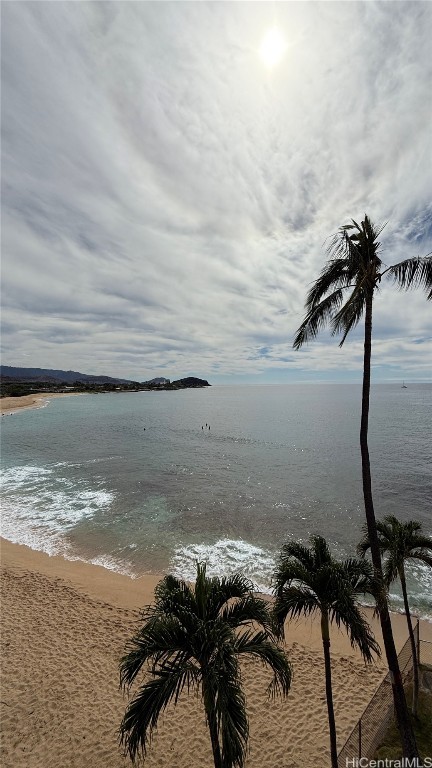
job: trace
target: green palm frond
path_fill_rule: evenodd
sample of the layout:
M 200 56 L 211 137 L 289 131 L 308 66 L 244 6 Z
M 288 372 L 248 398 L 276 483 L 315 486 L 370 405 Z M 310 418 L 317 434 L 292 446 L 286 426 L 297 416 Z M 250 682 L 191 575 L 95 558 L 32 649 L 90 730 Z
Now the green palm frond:
M 338 232 L 331 238 L 327 250 L 329 258 L 320 275 L 309 290 L 305 304 L 306 315 L 294 338 L 293 347 L 298 350 L 303 344 L 315 338 L 321 329 L 330 324 L 333 334 L 342 333 L 343 337 L 340 346 L 342 346 L 347 336 L 360 320 L 363 314 L 367 296 L 373 295 L 374 291 L 378 290 L 382 263 L 379 255 L 381 244 L 378 239 L 385 225 L 376 226 L 366 214 L 360 225 L 353 219 L 350 223 L 339 228 Z M 344 304 L 347 289 L 353 290 Z
M 428 300 L 432 299 L 432 258 L 429 254 L 428 256 L 411 258 L 394 265 L 387 269 L 385 273 L 388 278 L 392 279 L 394 284 L 401 290 L 407 290 L 411 288 L 425 288 Z
M 345 628 L 350 640 L 351 646 L 359 649 L 365 661 L 369 663 L 373 661 L 373 653 L 380 657 L 380 647 L 376 641 L 368 623 L 353 599 L 347 596 L 347 600 L 340 599 L 337 605 L 330 612 L 330 619 L 335 622 L 339 629 L 342 624 Z
M 188 654 L 188 631 L 175 619 L 155 616 L 135 635 L 131 638 L 126 647 L 127 652 L 122 658 L 120 664 L 120 685 L 124 688 L 131 685 L 146 662 L 151 660 L 153 665 L 163 663 L 175 654 Z
M 266 601 L 251 594 L 248 596 L 224 606 L 220 614 L 221 621 L 226 622 L 231 628 L 236 628 L 246 623 L 256 622 L 270 631 L 271 629 L 270 615 Z
M 167 665 L 155 672 L 153 678 L 143 685 L 128 707 L 120 726 L 120 743 L 124 746 L 133 762 L 139 753 L 144 756 L 151 739 L 152 732 L 157 726 L 158 718 L 171 701 L 176 703 L 180 694 L 185 687 L 189 690 L 192 686 L 201 683 L 201 672 L 193 663 L 186 663 L 180 666 L 174 665 Z
M 275 621 L 282 635 L 284 624 L 287 618 L 298 618 L 303 615 L 308 616 L 320 610 L 320 602 L 319 598 L 308 586 L 296 585 L 285 586 L 280 586 L 277 590 L 273 609 Z
M 314 552 L 308 547 L 296 541 L 291 541 L 284 544 L 281 549 L 280 558 L 280 563 L 294 559 L 307 570 L 312 568 L 314 563 Z
M 359 225 L 355 220 L 351 219 L 351 224 L 341 226 L 338 231 L 331 239 L 327 251 L 332 258 L 345 258 L 349 266 L 348 268 L 352 277 L 360 272 L 367 271 L 373 262 L 375 268 L 381 267 L 381 261 L 378 255 L 381 247 L 378 238 L 386 224 L 380 225 L 373 224 L 366 214 L 364 219 Z
M 290 688 L 292 679 L 292 668 L 283 650 L 273 642 L 269 640 L 266 632 L 256 632 L 248 631 L 237 637 L 236 642 L 236 652 L 239 654 L 246 654 L 254 656 L 264 664 L 274 671 L 273 678 L 269 686 L 268 691 L 269 695 L 273 697 L 277 695 L 287 696 Z
M 314 283 L 309 291 L 306 299 L 305 306 L 309 311 L 319 305 L 325 295 L 331 290 L 332 292 L 336 289 L 350 287 L 351 275 L 349 270 L 350 264 L 346 257 L 334 258 L 328 261 L 323 268 L 319 277 Z
M 424 551 L 422 550 L 418 550 L 420 551 L 414 551 L 409 555 L 407 559 L 419 560 L 430 567 L 432 567 L 432 556 L 428 554 Z
M 333 317 L 331 321 L 331 332 L 332 336 L 342 333 L 343 335 L 338 347 L 342 347 L 350 331 L 357 326 L 361 319 L 365 308 L 366 295 L 361 282 L 354 290 L 350 298 Z
M 368 593 L 373 594 L 375 589 L 374 582 L 374 574 L 372 566 L 368 561 L 356 558 L 348 558 L 340 564 L 346 582 L 349 583 L 354 595 L 360 594 L 363 595 Z
M 397 579 L 400 573 L 401 566 L 398 563 L 397 559 L 392 557 L 388 557 L 383 564 L 383 578 L 385 586 L 388 589 L 393 582 Z
M 176 616 L 181 620 L 182 616 L 188 613 L 196 613 L 196 604 L 194 591 L 188 583 L 177 578 L 171 575 L 166 575 L 158 584 L 155 589 L 155 606 L 150 608 L 144 613 L 143 618 L 145 620 L 147 613 L 153 611 L 161 615 L 168 616 Z
M 239 601 L 250 597 L 253 591 L 253 583 L 241 573 L 236 573 L 229 576 L 216 579 L 210 592 L 207 599 L 208 603 L 207 611 L 207 615 L 216 618 L 220 612 L 228 602 L 235 600 Z
M 287 671 L 289 664 L 277 647 L 272 619 L 266 602 L 254 595 L 252 583 L 241 574 L 221 579 L 207 576 L 205 563 L 197 563 L 197 580 L 193 586 L 171 576 L 165 577 L 155 590 L 155 604 L 144 609 L 141 615 L 142 625 L 126 646 L 126 652 L 120 663 L 120 685 L 128 691 L 134 683 L 140 671 L 145 671 L 150 678 L 141 688 L 128 706 L 120 728 L 120 739 L 133 760 L 138 753 L 145 754 L 160 714 L 171 702 L 175 705 L 182 690 L 194 686 L 201 689 L 207 721 L 209 725 L 215 762 L 219 764 L 219 752 L 225 768 L 243 767 L 247 747 L 248 725 L 238 659 L 240 654 L 249 653 L 260 658 L 274 669 L 273 687 L 286 694 L 288 687 Z M 240 627 L 240 636 L 235 632 Z
M 330 321 L 343 302 L 344 293 L 342 288 L 338 288 L 319 303 L 314 306 L 307 314 L 303 322 L 297 331 L 293 344 L 294 349 L 298 349 L 305 343 L 316 337 L 321 329 Z
M 292 553 L 290 558 L 280 557 L 279 565 L 276 569 L 273 582 L 275 595 L 274 612 L 275 620 L 281 631 L 287 617 L 296 618 L 302 615 L 308 616 L 316 611 L 328 613 L 331 620 L 344 625 L 350 636 L 351 642 L 359 647 L 365 659 L 370 661 L 371 653 L 379 650 L 366 621 L 359 610 L 356 602 L 359 595 L 371 594 L 376 595 L 378 591 L 372 567 L 367 561 L 356 558 L 349 558 L 342 562 L 337 561 L 332 555 L 325 539 L 320 536 L 310 536 L 311 546 L 306 557 L 305 546 L 293 543 L 284 546 L 282 552 Z M 302 563 L 296 562 L 295 554 L 301 555 Z
M 246 755 L 249 730 L 245 699 L 240 680 L 237 656 L 235 652 L 235 647 L 225 645 L 221 649 L 214 663 L 217 674 L 216 716 L 218 724 L 222 761 L 222 765 L 231 768 L 235 766 L 243 766 Z
M 404 562 L 408 560 L 419 560 L 432 567 L 432 537 L 423 534 L 421 524 L 417 521 L 400 522 L 394 515 L 387 515 L 381 520 L 377 521 L 376 525 L 380 550 L 385 559 L 383 570 L 384 582 L 388 587 L 404 570 Z M 369 538 L 366 527 L 363 527 L 363 536 L 357 548 L 358 553 L 364 556 L 370 547 Z
M 328 544 L 324 537 L 316 535 L 311 535 L 310 540 L 312 547 L 315 566 L 319 568 L 325 565 L 331 564 L 333 559 L 332 558 Z
M 289 584 L 296 583 L 313 584 L 313 577 L 310 569 L 307 568 L 293 558 L 282 558 L 276 565 L 273 577 L 272 583 L 275 589 L 275 593 L 278 594 L 280 590 Z

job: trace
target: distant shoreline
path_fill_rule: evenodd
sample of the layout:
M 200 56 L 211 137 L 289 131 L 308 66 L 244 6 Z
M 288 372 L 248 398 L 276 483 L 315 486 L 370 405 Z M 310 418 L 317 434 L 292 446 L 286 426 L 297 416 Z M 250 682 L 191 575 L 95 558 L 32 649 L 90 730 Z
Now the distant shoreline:
M 2 416 L 11 415 L 15 413 L 27 410 L 44 407 L 51 399 L 56 398 L 80 395 L 86 393 L 53 393 L 46 392 L 38 394 L 27 395 L 16 397 L 8 397 L 0 398 L 0 412 Z

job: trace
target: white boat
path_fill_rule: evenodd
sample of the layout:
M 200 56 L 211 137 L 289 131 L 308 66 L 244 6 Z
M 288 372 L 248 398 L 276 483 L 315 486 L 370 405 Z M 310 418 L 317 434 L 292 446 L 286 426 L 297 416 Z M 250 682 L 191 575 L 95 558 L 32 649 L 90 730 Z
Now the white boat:
M 405 383 L 404 381 L 401 388 L 407 388 L 407 385 L 406 387 Z

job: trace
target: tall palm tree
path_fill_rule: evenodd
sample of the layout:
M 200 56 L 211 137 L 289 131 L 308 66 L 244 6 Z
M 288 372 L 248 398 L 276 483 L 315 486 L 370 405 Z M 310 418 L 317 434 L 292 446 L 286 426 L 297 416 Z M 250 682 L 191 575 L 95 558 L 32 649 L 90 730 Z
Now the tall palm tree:
M 205 564 L 198 564 L 195 586 L 168 574 L 155 589 L 155 604 L 144 609 L 142 626 L 128 644 L 127 651 L 120 664 L 120 684 L 125 689 L 129 689 L 142 669 L 149 675 L 127 708 L 120 727 L 120 739 L 133 761 L 139 753 L 145 756 L 150 739 L 159 717 L 170 702 L 176 704 L 181 691 L 193 688 L 201 691 L 207 723 L 209 729 L 215 768 L 243 767 L 248 739 L 248 724 L 239 661 L 241 655 L 248 654 L 257 658 L 273 670 L 273 678 L 268 690 L 271 695 L 287 695 L 291 681 L 291 667 L 282 649 L 277 645 L 266 602 L 252 594 L 252 584 L 243 575 L 237 574 L 227 578 L 207 577 Z
M 378 238 L 384 226 L 375 226 L 366 214 L 360 225 L 355 221 L 341 227 L 331 240 L 327 251 L 329 259 L 307 295 L 306 306 L 307 313 L 295 336 L 293 345 L 297 350 L 305 343 L 315 338 L 321 328 L 329 323 L 333 334 L 342 333 L 341 347 L 349 333 L 365 314 L 363 382 L 360 439 L 364 504 L 373 565 L 377 582 L 382 584 L 378 607 L 387 661 L 390 673 L 396 715 L 405 757 L 419 758 L 413 730 L 408 713 L 393 635 L 382 573 L 382 567 L 372 494 L 371 472 L 368 445 L 368 433 L 371 363 L 372 318 L 373 300 L 383 277 L 389 278 L 401 289 L 423 287 L 428 293 L 427 298 L 432 299 L 432 260 L 430 256 L 410 258 L 387 268 L 380 259 L 381 245 Z
M 277 623 L 282 631 L 287 617 L 307 616 L 316 613 L 320 614 L 325 667 L 326 692 L 330 738 L 331 768 L 338 768 L 337 745 L 332 689 L 330 649 L 330 624 L 334 622 L 345 627 L 353 647 L 358 647 L 365 661 L 372 662 L 372 651 L 379 655 L 380 651 L 368 624 L 356 602 L 357 595 L 374 591 L 373 570 L 367 561 L 353 558 L 340 562 L 333 558 L 325 539 L 319 536 L 311 536 L 311 548 L 295 542 L 288 543 L 283 546 L 274 576 L 275 599 L 274 612 Z
M 432 538 L 423 533 L 421 524 L 415 521 L 401 522 L 395 516 L 389 515 L 377 522 L 377 530 L 381 555 L 386 555 L 383 572 L 386 585 L 388 586 L 399 577 L 401 585 L 413 659 L 413 693 L 412 710 L 413 716 L 417 717 L 418 694 L 419 688 L 418 657 L 410 611 L 406 584 L 405 563 L 410 560 L 418 560 L 432 567 Z M 370 547 L 369 535 L 366 526 L 363 530 L 363 537 L 357 548 L 359 555 L 364 556 Z

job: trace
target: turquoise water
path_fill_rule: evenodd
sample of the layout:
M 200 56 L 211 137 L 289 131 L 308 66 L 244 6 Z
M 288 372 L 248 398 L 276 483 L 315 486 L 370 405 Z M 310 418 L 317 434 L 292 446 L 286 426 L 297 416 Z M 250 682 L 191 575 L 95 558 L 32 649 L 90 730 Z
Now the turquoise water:
M 361 385 L 324 383 L 253 387 L 220 387 L 174 392 L 119 393 L 54 399 L 45 407 L 2 418 L 2 536 L 40 550 L 98 563 L 132 575 L 171 569 L 186 577 L 192 576 L 196 559 L 208 559 L 210 570 L 220 574 L 241 567 L 260 588 L 268 589 L 275 556 L 282 542 L 291 537 L 305 541 L 311 533 L 324 534 L 339 556 L 352 554 L 363 524 L 360 453 L 358 443 Z M 431 386 L 409 384 L 408 390 L 391 384 L 374 386 L 371 405 L 370 446 L 377 517 L 392 513 L 403 519 L 417 519 L 431 533 Z M 424 614 L 432 614 L 432 578 L 425 568 L 413 565 L 408 576 L 414 604 Z M 391 592 L 396 606 L 401 602 L 396 588 Z

